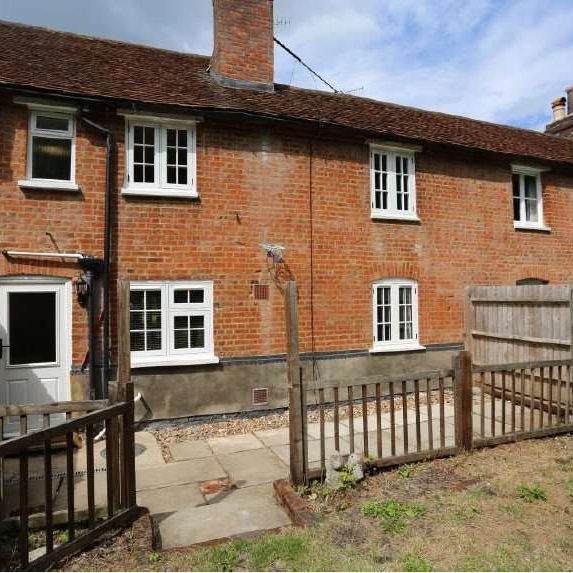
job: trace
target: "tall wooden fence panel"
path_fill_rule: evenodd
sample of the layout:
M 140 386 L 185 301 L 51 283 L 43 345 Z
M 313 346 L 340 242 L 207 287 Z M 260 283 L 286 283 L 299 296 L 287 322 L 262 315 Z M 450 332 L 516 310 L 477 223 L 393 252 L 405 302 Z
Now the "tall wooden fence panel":
M 486 286 L 469 286 L 466 292 L 466 349 L 471 352 L 474 364 L 483 365 L 493 365 L 571 359 L 571 331 L 572 325 L 571 284 L 558 285 Z

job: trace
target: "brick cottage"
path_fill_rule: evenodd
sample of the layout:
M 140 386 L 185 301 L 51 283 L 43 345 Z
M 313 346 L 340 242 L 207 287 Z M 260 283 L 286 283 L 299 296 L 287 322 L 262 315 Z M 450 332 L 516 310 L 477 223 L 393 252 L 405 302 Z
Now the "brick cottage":
M 273 5 L 271 0 L 214 0 L 215 41 L 212 58 L 0 22 L 0 246 L 4 253 L 0 260 L 0 402 L 6 403 L 43 402 L 104 393 L 115 372 L 116 279 L 131 280 L 131 334 L 133 377 L 150 417 L 161 418 L 257 410 L 286 404 L 285 334 L 282 287 L 286 278 L 295 278 L 299 287 L 300 342 L 309 376 L 348 378 L 384 372 L 419 371 L 449 365 L 452 353 L 462 347 L 465 285 L 514 284 L 518 281 L 570 282 L 573 275 L 573 90 L 553 104 L 553 120 L 545 134 L 341 94 L 302 89 L 273 83 Z M 283 263 L 271 258 L 261 244 L 283 245 Z

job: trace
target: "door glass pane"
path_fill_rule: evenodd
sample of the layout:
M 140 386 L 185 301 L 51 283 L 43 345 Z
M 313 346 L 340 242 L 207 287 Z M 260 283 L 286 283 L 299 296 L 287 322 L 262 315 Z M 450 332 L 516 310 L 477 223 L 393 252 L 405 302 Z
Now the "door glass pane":
M 8 299 L 9 317 L 9 353 L 11 365 L 43 363 L 56 363 L 56 292 L 11 292 Z

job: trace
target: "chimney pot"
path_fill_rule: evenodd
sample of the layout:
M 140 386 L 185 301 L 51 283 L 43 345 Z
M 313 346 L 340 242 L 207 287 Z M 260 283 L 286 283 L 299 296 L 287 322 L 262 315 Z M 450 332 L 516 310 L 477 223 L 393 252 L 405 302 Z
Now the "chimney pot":
M 213 78 L 221 84 L 228 87 L 256 89 L 266 91 L 273 91 L 274 82 L 273 0 L 213 0 L 214 40 L 213 54 L 211 60 L 210 72 Z
M 567 116 L 566 107 L 566 97 L 561 97 L 556 99 L 552 102 L 553 122 L 555 122 L 565 118 Z

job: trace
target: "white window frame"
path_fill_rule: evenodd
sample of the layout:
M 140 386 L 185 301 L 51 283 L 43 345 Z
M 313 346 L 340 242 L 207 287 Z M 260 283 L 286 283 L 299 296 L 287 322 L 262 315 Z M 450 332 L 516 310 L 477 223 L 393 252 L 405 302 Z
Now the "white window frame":
M 197 198 L 196 151 L 196 120 L 178 120 L 158 117 L 140 116 L 134 116 L 126 118 L 126 131 L 125 135 L 126 147 L 126 176 L 122 194 L 127 195 L 144 195 L 164 197 Z M 154 141 L 154 153 L 155 181 L 151 183 L 134 182 L 134 129 L 137 126 L 154 129 L 155 134 Z M 187 152 L 187 184 L 167 184 L 167 129 L 187 130 L 188 143 Z
M 143 367 L 206 364 L 218 363 L 219 359 L 214 353 L 213 321 L 214 323 L 213 286 L 213 281 L 139 281 L 131 283 L 130 290 L 161 290 L 161 300 L 162 332 L 161 336 L 162 346 L 161 350 L 131 352 L 132 365 L 134 368 Z M 174 349 L 174 316 L 182 316 L 201 315 L 205 317 L 205 347 L 200 349 Z M 204 293 L 204 299 L 202 303 L 174 303 L 174 292 L 179 289 L 202 289 Z
M 393 278 L 375 281 L 372 286 L 372 326 L 373 330 L 372 337 L 373 342 L 370 353 L 383 352 L 394 352 L 414 350 L 423 350 L 425 347 L 419 344 L 418 311 L 418 283 L 410 279 Z M 378 341 L 377 303 L 377 294 L 378 288 L 390 287 L 391 329 L 391 339 L 387 341 Z M 408 287 L 412 289 L 412 331 L 413 337 L 404 341 L 399 339 L 399 287 Z
M 512 165 L 512 178 L 511 191 L 512 211 L 513 213 L 513 175 L 519 175 L 520 220 L 513 220 L 514 228 L 519 229 L 542 230 L 546 231 L 550 230 L 544 223 L 543 196 L 543 190 L 541 178 L 541 173 L 547 169 L 534 168 L 526 166 Z M 536 182 L 537 205 L 538 213 L 538 221 L 533 222 L 525 220 L 526 209 L 525 208 L 525 194 L 524 175 L 534 177 Z
M 417 213 L 416 192 L 416 169 L 415 154 L 420 148 L 403 147 L 399 147 L 388 145 L 370 144 L 370 175 L 371 217 L 374 219 L 386 219 L 420 221 Z M 374 159 L 375 154 L 383 155 L 387 155 L 387 168 L 388 206 L 386 209 L 376 207 L 376 199 Z M 397 209 L 397 186 L 395 166 L 397 157 L 408 159 L 409 167 L 408 178 L 409 176 L 409 210 Z
M 79 187 L 76 182 L 76 123 L 75 110 L 69 108 L 45 105 L 26 104 L 30 109 L 28 125 L 27 155 L 26 168 L 26 179 L 18 181 L 18 185 L 22 188 L 58 190 L 67 191 L 79 191 Z M 42 178 L 33 178 L 33 137 L 40 137 L 67 140 L 71 140 L 70 178 L 65 180 Z M 68 131 L 49 130 L 36 127 L 38 116 L 68 120 Z

